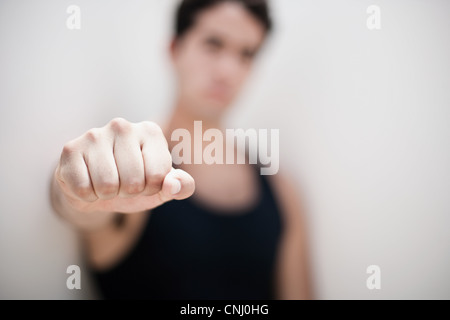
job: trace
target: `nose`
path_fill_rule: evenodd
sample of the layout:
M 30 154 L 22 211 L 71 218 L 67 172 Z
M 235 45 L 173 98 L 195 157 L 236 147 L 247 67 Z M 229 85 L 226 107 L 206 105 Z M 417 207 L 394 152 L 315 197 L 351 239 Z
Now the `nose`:
M 214 79 L 216 83 L 228 87 L 232 87 L 238 84 L 242 76 L 243 68 L 238 58 L 230 54 L 224 54 L 218 59 L 215 71 L 215 75 Z

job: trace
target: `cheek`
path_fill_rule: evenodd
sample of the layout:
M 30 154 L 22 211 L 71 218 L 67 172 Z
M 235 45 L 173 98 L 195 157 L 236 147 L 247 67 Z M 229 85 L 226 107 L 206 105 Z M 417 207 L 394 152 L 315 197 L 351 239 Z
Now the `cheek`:
M 239 75 L 238 80 L 238 81 L 240 84 L 241 85 L 246 81 L 250 73 L 250 68 L 248 67 L 243 67 L 243 68 Z
M 241 66 L 235 76 L 234 82 L 235 86 L 235 91 L 239 91 L 243 86 L 246 82 L 250 74 L 251 70 L 252 69 L 248 66 Z
M 183 55 L 179 57 L 178 66 L 178 71 L 180 79 L 183 84 L 188 87 L 194 88 L 200 86 L 207 78 L 207 61 L 202 53 L 192 49 L 190 50 L 186 50 Z

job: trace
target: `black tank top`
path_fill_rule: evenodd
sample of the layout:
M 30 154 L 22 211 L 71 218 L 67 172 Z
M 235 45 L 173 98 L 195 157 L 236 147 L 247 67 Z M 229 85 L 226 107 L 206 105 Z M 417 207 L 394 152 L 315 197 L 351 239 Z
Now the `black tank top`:
M 153 209 L 140 238 L 135 246 L 122 261 L 110 269 L 99 272 L 91 271 L 102 298 L 107 299 L 198 299 L 274 299 L 275 267 L 278 246 L 282 228 L 280 211 L 266 176 L 260 175 L 258 166 L 253 166 L 257 171 L 261 188 L 259 201 L 252 208 L 235 213 L 213 212 L 192 198 L 171 201 Z

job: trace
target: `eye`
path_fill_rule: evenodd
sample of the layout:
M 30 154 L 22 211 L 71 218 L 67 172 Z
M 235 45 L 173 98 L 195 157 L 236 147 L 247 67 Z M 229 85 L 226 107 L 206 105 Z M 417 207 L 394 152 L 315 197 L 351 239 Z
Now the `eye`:
M 253 50 L 249 49 L 244 49 L 241 53 L 241 57 L 244 62 L 251 62 L 253 59 L 256 53 Z
M 213 51 L 217 51 L 223 48 L 223 43 L 219 38 L 215 37 L 209 37 L 207 38 L 206 38 L 205 42 L 204 42 L 207 48 Z

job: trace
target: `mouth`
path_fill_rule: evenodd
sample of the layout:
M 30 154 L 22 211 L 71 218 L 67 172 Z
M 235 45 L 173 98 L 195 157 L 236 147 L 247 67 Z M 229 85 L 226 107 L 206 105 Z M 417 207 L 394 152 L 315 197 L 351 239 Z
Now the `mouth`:
M 214 90 L 208 90 L 206 93 L 206 97 L 209 99 L 224 103 L 225 103 L 229 102 L 230 98 L 229 96 L 231 96 L 224 90 L 216 90 L 212 89 Z

